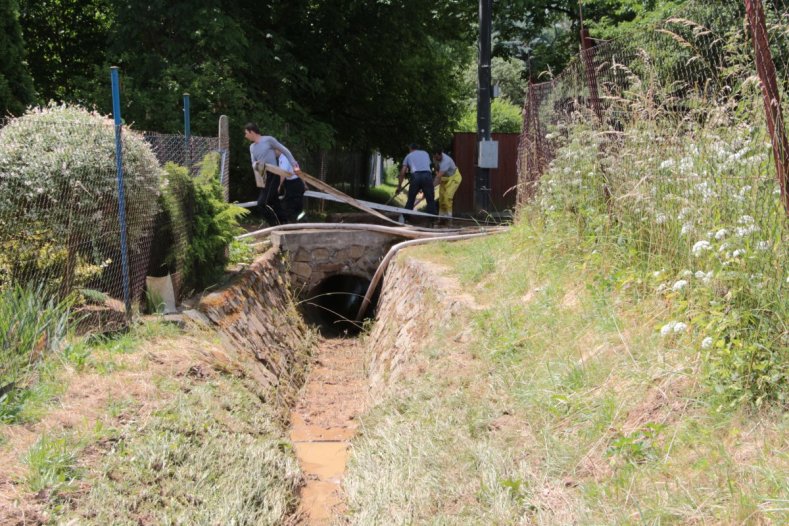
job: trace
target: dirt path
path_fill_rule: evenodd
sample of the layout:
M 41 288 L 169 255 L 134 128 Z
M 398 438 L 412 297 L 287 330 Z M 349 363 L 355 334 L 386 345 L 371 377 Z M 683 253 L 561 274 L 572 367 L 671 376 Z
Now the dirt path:
M 330 524 L 332 517 L 342 513 L 345 509 L 341 493 L 341 483 L 345 470 L 349 442 L 356 432 L 357 426 L 356 417 L 363 410 L 367 391 L 367 383 L 364 368 L 364 353 L 358 341 L 351 339 L 324 339 L 319 342 L 317 356 L 299 400 L 291 413 L 291 426 L 290 437 L 294 445 L 296 454 L 306 479 L 306 484 L 301 490 L 300 514 L 307 525 L 321 525 Z

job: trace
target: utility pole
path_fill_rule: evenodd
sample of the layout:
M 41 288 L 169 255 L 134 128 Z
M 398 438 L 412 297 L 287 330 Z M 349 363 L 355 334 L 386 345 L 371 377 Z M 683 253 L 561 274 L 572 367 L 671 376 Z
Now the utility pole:
M 479 51 L 478 74 L 477 123 L 478 158 L 475 182 L 475 211 L 488 210 L 490 207 L 490 168 L 480 166 L 480 157 L 482 157 L 482 145 L 484 141 L 490 141 L 491 137 L 491 44 L 493 0 L 479 0 Z

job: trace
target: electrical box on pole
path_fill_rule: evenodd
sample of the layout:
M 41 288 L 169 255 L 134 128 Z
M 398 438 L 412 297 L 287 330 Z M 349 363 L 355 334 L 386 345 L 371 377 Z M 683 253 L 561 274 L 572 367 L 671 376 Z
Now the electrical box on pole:
M 478 167 L 486 169 L 494 169 L 498 168 L 498 141 L 488 140 L 483 140 L 478 143 Z

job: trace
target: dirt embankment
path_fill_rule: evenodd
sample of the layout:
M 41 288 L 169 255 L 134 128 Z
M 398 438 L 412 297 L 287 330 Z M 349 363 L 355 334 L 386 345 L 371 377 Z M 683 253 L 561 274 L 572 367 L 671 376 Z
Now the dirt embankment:
M 238 275 L 228 286 L 204 298 L 197 309 L 184 315 L 185 329 L 162 336 L 140 336 L 132 348 L 119 352 L 106 342 L 92 350 L 84 364 L 77 366 L 64 359 L 57 372 L 58 394 L 42 403 L 41 416 L 24 422 L 0 425 L 0 524 L 39 524 L 73 516 L 86 523 L 103 516 L 111 522 L 136 516 L 140 524 L 156 523 L 155 513 L 138 502 L 118 510 L 115 519 L 111 507 L 98 514 L 82 507 L 96 500 L 96 487 L 103 491 L 156 492 L 150 485 L 168 486 L 162 464 L 152 480 L 145 481 L 151 466 L 144 466 L 137 472 L 125 475 L 122 488 L 103 471 L 124 449 L 149 448 L 143 441 L 162 437 L 150 430 L 159 426 L 166 435 L 192 437 L 197 430 L 178 427 L 191 421 L 177 412 L 191 410 L 182 401 L 194 392 L 213 389 L 238 389 L 237 395 L 230 393 L 217 405 L 215 418 L 206 418 L 206 425 L 216 424 L 216 432 L 240 437 L 240 442 L 261 451 L 263 432 L 250 432 L 256 415 L 269 415 L 265 440 L 277 447 L 276 435 L 284 436 L 287 413 L 303 383 L 314 340 L 295 309 L 288 290 L 287 274 L 278 255 L 271 250 Z M 285 472 L 281 480 L 282 517 L 290 516 L 295 509 L 294 488 L 300 484 L 300 476 L 288 470 L 285 459 L 275 459 Z M 56 484 L 41 483 L 42 477 L 50 476 L 45 467 L 49 461 L 60 463 L 51 470 L 62 469 L 65 477 Z M 199 498 L 193 501 L 178 506 L 180 518 L 203 512 Z M 64 454 L 31 460 L 31 453 L 36 447 L 39 455 L 54 453 L 40 444 L 56 444 Z M 233 408 L 234 398 L 260 407 Z M 160 504 L 167 505 L 167 491 L 162 490 Z M 33 491 L 33 481 L 44 488 Z M 163 421 L 162 413 L 174 422 Z

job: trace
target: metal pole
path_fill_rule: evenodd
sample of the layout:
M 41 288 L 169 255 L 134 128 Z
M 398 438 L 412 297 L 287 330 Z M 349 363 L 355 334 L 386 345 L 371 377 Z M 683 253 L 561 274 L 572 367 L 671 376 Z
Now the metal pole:
M 583 14 L 581 1 L 579 0 L 579 15 L 580 33 L 581 55 L 583 60 L 586 77 L 589 90 L 589 102 L 598 120 L 602 123 L 602 113 L 600 103 L 596 73 L 594 62 L 594 46 L 587 28 L 585 28 L 583 20 Z
M 188 93 L 184 93 L 183 98 L 184 125 L 185 147 L 185 162 L 191 173 L 191 162 L 190 139 L 191 132 L 190 127 L 190 96 Z
M 129 270 L 127 240 L 127 231 L 124 184 L 123 179 L 122 148 L 121 136 L 122 126 L 119 90 L 119 75 L 117 66 L 112 66 L 111 71 L 111 79 L 116 150 L 116 162 L 118 197 L 118 206 L 121 242 L 122 281 L 124 300 L 127 321 L 131 321 L 131 302 L 129 278 Z
M 484 140 L 491 140 L 491 100 L 490 96 L 491 82 L 491 48 L 492 14 L 493 0 L 479 0 L 479 19 L 480 23 L 479 36 L 478 88 L 477 111 L 477 145 Z M 475 188 L 475 211 L 486 210 L 490 208 L 490 169 L 478 167 L 476 171 Z
M 787 190 L 787 173 L 789 173 L 789 146 L 782 114 L 780 96 L 777 83 L 775 66 L 770 51 L 764 12 L 761 0 L 744 0 L 755 53 L 755 60 L 763 94 L 768 129 L 771 138 L 774 161 L 776 166 L 776 172 L 781 194 L 781 200 L 788 215 L 789 213 L 789 194 Z
M 227 115 L 223 115 L 219 117 L 218 136 L 218 146 L 222 156 L 221 163 L 221 171 L 220 180 L 223 187 L 223 193 L 225 201 L 229 201 L 229 145 L 230 141 L 229 134 L 229 121 Z

